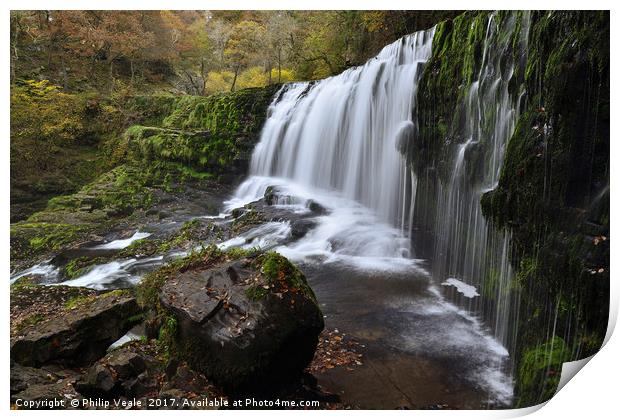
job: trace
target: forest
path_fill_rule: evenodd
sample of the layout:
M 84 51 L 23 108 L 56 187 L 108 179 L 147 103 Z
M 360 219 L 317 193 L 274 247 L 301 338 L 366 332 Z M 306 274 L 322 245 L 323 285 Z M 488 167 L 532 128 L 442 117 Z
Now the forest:
M 93 90 L 107 93 L 164 92 L 199 95 L 293 81 L 321 79 L 341 72 L 347 68 L 362 64 L 385 45 L 406 34 L 429 27 L 444 18 L 454 16 L 457 12 L 443 11 L 151 11 L 12 11 L 11 16 L 11 80 L 15 82 L 20 79 L 44 79 L 71 91 Z
M 559 388 L 565 364 L 598 353 L 607 333 L 610 296 L 610 14 L 606 11 L 223 11 L 35 10 L 10 12 L 10 408 L 146 409 L 206 408 L 229 409 L 506 409 L 532 407 L 550 400 Z

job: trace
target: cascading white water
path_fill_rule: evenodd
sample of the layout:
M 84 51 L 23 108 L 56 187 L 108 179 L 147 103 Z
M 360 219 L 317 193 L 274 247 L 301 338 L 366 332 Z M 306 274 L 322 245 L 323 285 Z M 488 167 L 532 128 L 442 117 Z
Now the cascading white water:
M 384 48 L 379 55 L 362 66 L 348 70 L 339 75 L 313 84 L 303 83 L 285 87 L 281 98 L 264 128 L 261 140 L 253 156 L 251 167 L 252 174 L 290 178 L 301 184 L 340 191 L 345 196 L 375 210 L 384 221 L 393 223 L 403 219 L 403 184 L 406 163 L 397 148 L 415 128 L 413 120 L 417 85 L 424 63 L 430 58 L 433 30 L 407 36 Z
M 318 82 L 296 83 L 284 86 L 270 107 L 268 117 L 252 158 L 250 178 L 239 187 L 234 198 L 229 203 L 229 207 L 235 207 L 262 197 L 266 187 L 272 184 L 295 184 L 299 196 L 299 189 L 313 190 L 311 197 L 337 213 L 347 208 L 338 223 L 326 223 L 332 228 L 319 229 L 326 237 L 316 239 L 316 244 L 322 243 L 324 250 L 354 256 L 400 259 L 410 257 L 409 242 L 402 233 L 409 216 L 412 175 L 401 152 L 416 131 L 415 108 L 417 85 L 425 63 L 430 56 L 434 29 L 406 36 L 386 47 L 375 57 L 362 66 L 350 69 L 341 74 Z M 345 223 L 360 216 L 359 222 L 373 225 L 375 241 L 370 241 L 366 229 L 348 229 L 357 223 Z M 360 208 L 359 204 L 372 211 L 372 215 Z M 401 226 L 400 232 L 390 226 Z M 376 246 L 383 241 L 385 247 Z M 336 251 L 334 243 L 341 245 Z M 357 233 L 358 239 L 352 238 Z

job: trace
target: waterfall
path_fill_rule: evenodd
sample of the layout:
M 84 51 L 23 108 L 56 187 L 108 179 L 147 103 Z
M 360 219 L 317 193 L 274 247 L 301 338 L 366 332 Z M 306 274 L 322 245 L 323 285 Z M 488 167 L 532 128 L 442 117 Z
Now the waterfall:
M 517 48 L 524 49 L 529 31 L 529 14 L 518 15 L 513 12 L 505 20 L 489 13 L 483 47 L 473 82 L 465 90 L 461 105 L 464 112 L 461 143 L 454 145 L 451 171 L 448 180 L 433 180 L 435 188 L 428 188 L 429 177 L 415 172 L 404 157 L 408 147 L 418 136 L 416 112 L 417 89 L 426 63 L 431 58 L 434 29 L 409 35 L 387 46 L 366 64 L 321 81 L 287 84 L 278 93 L 270 106 L 267 119 L 252 158 L 249 178 L 239 188 L 229 206 L 234 207 L 260 198 L 267 187 L 281 180 L 299 196 L 301 189 L 313 188 L 333 192 L 372 211 L 379 221 L 399 231 L 373 225 L 374 233 L 361 232 L 358 224 L 344 222 L 361 211 L 342 201 L 333 210 L 342 212 L 340 219 L 315 240 L 315 247 L 297 246 L 296 250 L 308 253 L 336 253 L 367 257 L 396 258 L 412 258 L 411 243 L 424 242 L 412 230 L 419 221 L 416 212 L 429 213 L 423 206 L 432 207 L 434 247 L 429 258 L 434 279 L 445 286 L 443 291 L 453 302 L 475 314 L 482 314 L 500 342 L 507 346 L 514 341 L 518 296 L 512 288 L 511 246 L 510 233 L 496 231 L 484 218 L 480 204 L 481 195 L 497 185 L 507 142 L 513 131 L 519 111 L 518 104 L 523 91 L 513 94 L 510 89 L 516 66 L 523 64 L 513 62 L 513 31 L 520 30 L 522 42 Z M 321 203 L 328 206 L 335 204 L 331 195 Z M 369 225 L 371 216 L 366 213 L 363 224 Z M 314 190 L 307 198 L 317 198 Z
M 252 176 L 266 176 L 286 178 L 302 185 L 337 191 L 344 197 L 355 201 L 374 211 L 382 221 L 403 228 L 408 216 L 411 181 L 405 160 L 400 152 L 416 131 L 414 114 L 417 86 L 424 64 L 430 56 L 434 29 L 406 36 L 387 46 L 375 57 L 362 66 L 349 69 L 341 74 L 321 81 L 285 85 L 270 106 L 268 118 L 262 131 L 261 138 L 253 154 L 250 172 Z M 260 188 L 246 183 L 237 191 L 237 196 L 260 194 Z
M 416 235 L 415 227 L 431 208 L 434 244 L 429 260 L 436 286 L 443 285 L 443 294 L 473 315 L 482 315 L 498 341 L 508 349 L 515 340 L 519 296 L 513 289 L 510 233 L 496 231 L 483 216 L 480 203 L 482 195 L 497 185 L 507 143 L 519 114 L 518 106 L 523 90 L 514 95 L 511 85 L 517 64 L 513 62 L 513 33 L 518 30 L 522 41 L 517 47 L 524 49 L 529 31 L 529 14 L 512 14 L 501 20 L 494 13 L 488 16 L 483 50 L 472 83 L 466 87 L 461 102 L 464 113 L 461 142 L 449 146 L 453 152 L 449 179 L 430 179 L 427 174 L 417 173 L 407 161 L 408 148 L 418 137 L 416 101 L 419 83 L 427 61 L 431 58 L 434 29 L 409 35 L 387 46 L 366 64 L 321 81 L 286 84 L 273 100 L 258 144 L 253 154 L 249 177 L 238 189 L 228 204 L 230 209 L 261 198 L 267 187 L 276 185 L 287 195 L 316 200 L 332 210 L 332 216 L 301 241 L 277 249 L 295 260 L 317 255 L 329 259 L 344 256 L 364 267 L 412 268 L 405 261 L 415 262 L 411 246 L 427 240 Z M 461 87 L 455 86 L 455 96 Z
M 523 63 L 513 63 L 512 44 L 514 30 L 520 30 L 520 52 L 525 54 L 529 29 L 529 13 L 519 16 L 513 13 L 501 21 L 495 14 L 489 14 L 479 70 L 470 86 L 466 88 L 461 105 L 464 110 L 463 124 L 459 129 L 463 141 L 453 146 L 453 156 L 448 178 L 435 180 L 434 198 L 427 196 L 424 201 L 431 204 L 434 199 L 435 215 L 433 231 L 435 239 L 432 255 L 432 275 L 446 286 L 443 291 L 452 301 L 476 314 L 482 314 L 497 338 L 504 346 L 511 349 L 515 342 L 519 295 L 513 284 L 513 270 L 510 264 L 511 241 L 509 232 L 498 232 L 483 216 L 480 203 L 482 195 L 497 186 L 507 143 L 514 130 L 519 111 L 519 103 L 524 90 L 512 94 L 510 87 L 517 67 Z M 434 189 L 425 188 L 417 194 L 427 193 Z M 462 293 L 471 287 L 471 293 Z

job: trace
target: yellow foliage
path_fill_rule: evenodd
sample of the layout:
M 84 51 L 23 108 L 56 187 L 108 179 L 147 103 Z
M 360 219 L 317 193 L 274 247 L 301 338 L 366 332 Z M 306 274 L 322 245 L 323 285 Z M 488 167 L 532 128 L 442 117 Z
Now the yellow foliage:
M 217 71 L 212 71 L 207 74 L 206 90 L 206 94 L 208 95 L 220 92 L 229 91 L 231 86 L 234 75 L 232 72 L 228 71 L 216 72 Z
M 268 76 L 263 67 L 259 67 L 255 66 L 248 69 L 239 74 L 237 81 L 237 85 L 238 89 L 253 87 L 260 87 L 268 85 Z
M 297 80 L 294 71 L 291 69 L 282 68 L 280 72 L 280 81 L 281 83 L 285 83 L 295 81 Z M 278 82 L 278 70 L 279 69 L 275 68 L 271 70 L 272 80 L 274 82 Z
M 11 88 L 11 138 L 26 138 L 38 140 L 50 140 L 73 141 L 84 133 L 85 129 L 82 119 L 84 108 L 84 102 L 75 95 L 63 93 L 59 87 L 51 84 L 46 80 L 39 81 L 27 80 L 17 84 Z

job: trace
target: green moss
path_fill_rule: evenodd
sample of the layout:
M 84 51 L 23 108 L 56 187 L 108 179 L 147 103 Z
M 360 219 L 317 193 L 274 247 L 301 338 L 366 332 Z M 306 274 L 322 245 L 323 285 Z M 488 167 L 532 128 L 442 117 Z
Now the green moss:
M 268 280 L 271 285 L 283 287 L 290 291 L 302 293 L 316 302 L 316 297 L 306 281 L 305 277 L 301 271 L 285 257 L 273 251 L 262 255 L 257 259 L 261 267 L 261 271 Z
M 520 265 L 517 271 L 516 275 L 516 279 L 517 283 L 523 287 L 527 287 L 532 281 L 536 279 L 536 276 L 538 261 L 536 258 L 526 257 L 520 260 Z
M 176 274 L 197 267 L 206 267 L 222 260 L 225 254 L 214 245 L 210 245 L 198 251 L 190 253 L 188 256 L 176 260 L 164 266 L 157 270 L 147 274 L 136 288 L 136 292 L 138 303 L 144 308 L 158 311 L 161 309 L 159 303 L 159 293 L 164 283 L 170 278 Z
M 184 177 L 199 179 L 212 179 L 230 174 L 238 160 L 248 160 L 265 117 L 267 108 L 278 87 L 270 86 L 264 88 L 248 89 L 205 97 L 184 96 L 172 101 L 163 98 L 160 106 L 167 111 L 158 111 L 157 115 L 169 114 L 162 120 L 156 120 L 159 127 L 133 126 L 128 129 L 123 136 L 112 148 L 114 159 L 120 162 L 127 160 L 150 164 L 157 161 L 174 164 Z
M 35 222 L 22 222 L 11 226 L 11 238 L 17 241 L 12 241 L 11 256 L 13 258 L 35 254 L 45 251 L 46 252 L 58 250 L 64 245 L 68 244 L 76 240 L 84 230 L 83 226 L 61 223 Z
M 256 301 L 258 301 L 266 297 L 269 293 L 269 292 L 268 288 L 266 288 L 260 285 L 254 285 L 249 287 L 248 287 L 245 292 L 246 296 L 250 299 Z
M 162 326 L 159 330 L 159 335 L 157 339 L 157 346 L 159 350 L 164 356 L 164 360 L 168 360 L 173 353 L 174 353 L 176 340 L 175 339 L 177 335 L 178 331 L 178 323 L 176 318 L 172 315 L 168 315 L 164 320 Z
M 74 192 L 111 167 L 110 162 L 102 157 L 101 145 L 124 129 L 120 112 L 106 100 L 89 93 L 67 93 L 43 79 L 42 81 L 19 81 L 11 87 L 11 139 L 10 143 L 11 185 L 11 221 L 23 220 L 34 212 L 44 207 L 46 201 L 51 197 Z
M 70 310 L 76 309 L 81 306 L 86 305 L 93 302 L 98 297 L 96 296 L 84 296 L 78 295 L 68 299 L 64 304 L 64 308 Z
M 165 95 L 140 95 L 130 97 L 126 104 L 126 108 L 131 114 L 132 119 L 140 121 L 142 124 L 155 126 L 163 123 L 164 118 L 170 114 L 179 100 L 179 96 Z
M 231 225 L 231 229 L 233 233 L 237 234 L 241 232 L 249 227 L 262 223 L 264 221 L 263 218 L 259 212 L 253 209 L 251 209 L 244 213 L 233 221 Z
M 11 292 L 18 292 L 30 289 L 33 289 L 37 287 L 37 282 L 35 276 L 24 276 L 11 283 L 10 288 Z
M 238 259 L 252 256 L 257 254 L 260 252 L 260 248 L 250 248 L 246 249 L 238 247 L 234 247 L 226 250 L 226 254 L 228 258 L 233 259 Z
M 70 261 L 64 266 L 63 270 L 64 274 L 68 279 L 72 279 L 80 276 L 84 274 L 94 265 L 106 262 L 107 260 L 106 258 L 98 257 L 90 257 L 82 256 L 74 259 Z
M 540 403 L 548 400 L 553 396 L 557 389 L 559 382 L 563 362 L 570 360 L 570 352 L 566 344 L 562 338 L 556 336 L 547 342 L 538 346 L 526 349 L 523 354 L 518 373 L 519 401 L 519 406 L 530 405 L 534 402 Z
M 507 145 L 498 188 L 481 196 L 482 213 L 494 228 L 511 232 L 512 242 L 511 264 L 516 274 L 510 288 L 518 291 L 519 301 L 518 337 L 513 357 L 518 372 L 532 359 L 531 351 L 553 334 L 563 338 L 575 358 L 589 356 L 605 335 L 608 313 L 609 256 L 607 238 L 609 234 L 609 12 L 558 11 L 510 12 L 493 13 L 490 27 L 488 12 L 468 12 L 437 25 L 433 41 L 433 50 L 419 84 L 417 93 L 419 134 L 409 149 L 408 160 L 418 175 L 431 181 L 419 184 L 419 227 L 421 231 L 434 229 L 436 218 L 434 203 L 426 197 L 435 197 L 440 187 L 450 181 L 455 145 L 463 143 L 469 134 L 464 131 L 465 108 L 461 106 L 472 81 L 479 71 L 487 28 L 497 31 L 488 47 L 502 52 L 501 63 L 516 63 L 508 88 L 513 98 L 520 98 L 518 119 L 512 136 Z M 520 406 L 536 404 L 540 393 L 547 395 L 545 377 L 516 375 L 517 401 Z M 497 273 L 490 269 L 480 290 L 486 300 L 497 294 Z M 490 107 L 481 118 L 481 131 L 489 134 L 497 111 Z M 484 161 L 484 139 L 494 137 L 485 134 L 474 152 Z M 466 172 L 475 185 L 476 173 Z M 556 332 L 549 331 L 550 325 L 556 325 Z
M 537 344 L 550 333 L 549 325 L 557 325 L 556 334 L 563 337 L 562 347 L 573 349 L 572 359 L 590 356 L 602 342 L 606 330 L 608 313 L 609 255 L 606 241 L 595 244 L 592 238 L 605 237 L 609 234 L 609 206 L 604 197 L 609 185 L 609 12 L 566 12 L 533 12 L 529 40 L 529 49 L 523 78 L 527 88 L 527 95 L 513 135 L 508 144 L 498 186 L 495 191 L 483 195 L 481 203 L 485 216 L 493 220 L 496 226 L 512 230 L 514 250 L 513 267 L 517 267 L 515 283 L 520 286 L 521 294 L 518 349 L 515 358 L 519 373 L 517 378 L 518 404 L 524 406 L 543 401 L 553 394 L 558 378 L 547 378 L 535 364 L 547 358 L 556 365 L 567 353 L 546 343 L 546 355 Z

